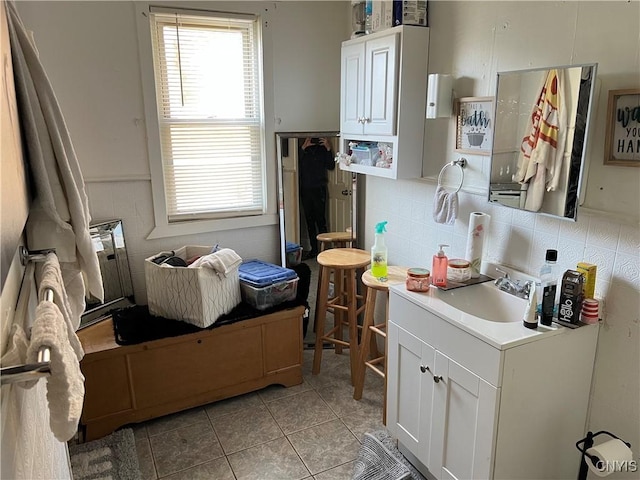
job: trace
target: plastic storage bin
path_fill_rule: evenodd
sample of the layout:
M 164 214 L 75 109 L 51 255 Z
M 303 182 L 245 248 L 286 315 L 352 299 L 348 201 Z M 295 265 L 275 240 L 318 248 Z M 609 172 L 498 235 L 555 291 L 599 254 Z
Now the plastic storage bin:
M 294 243 L 290 242 L 286 242 L 286 266 L 293 266 L 297 265 L 301 262 L 302 256 L 302 252 L 303 250 L 301 245 Z
M 257 309 L 262 310 L 272 307 L 281 303 L 295 299 L 297 291 L 298 278 L 295 271 L 287 268 L 282 267 L 258 260 L 253 260 L 242 263 L 239 268 L 239 273 L 241 292 L 243 300 Z

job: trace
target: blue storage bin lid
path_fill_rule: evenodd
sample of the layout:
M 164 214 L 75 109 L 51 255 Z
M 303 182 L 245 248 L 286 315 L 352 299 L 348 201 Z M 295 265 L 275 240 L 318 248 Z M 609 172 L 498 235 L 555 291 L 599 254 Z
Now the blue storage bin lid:
M 259 260 L 251 260 L 242 263 L 239 267 L 239 279 L 244 282 L 255 287 L 261 287 L 268 286 L 275 283 L 291 280 L 298 276 L 294 270 L 282 267 Z
M 300 245 L 292 242 L 286 242 L 286 252 L 289 253 L 299 250 L 301 247 Z

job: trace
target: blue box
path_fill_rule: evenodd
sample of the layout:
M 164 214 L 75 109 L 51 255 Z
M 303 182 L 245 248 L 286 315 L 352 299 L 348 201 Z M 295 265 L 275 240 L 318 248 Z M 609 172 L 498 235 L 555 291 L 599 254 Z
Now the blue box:
M 286 242 L 286 263 L 287 267 L 297 265 L 301 262 L 302 258 L 302 252 L 303 250 L 301 245 L 294 243 L 290 242 Z
M 241 292 L 243 300 L 251 305 L 256 309 L 263 310 L 287 301 L 294 300 L 297 292 L 297 284 L 299 280 L 295 271 L 293 270 L 258 260 L 251 260 L 241 264 L 239 268 L 239 273 Z

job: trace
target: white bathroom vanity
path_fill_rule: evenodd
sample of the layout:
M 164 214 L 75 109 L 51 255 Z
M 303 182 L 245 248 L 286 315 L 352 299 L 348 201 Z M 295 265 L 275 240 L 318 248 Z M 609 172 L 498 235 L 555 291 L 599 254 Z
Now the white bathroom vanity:
M 408 292 L 403 285 L 390 287 L 390 308 L 388 330 L 388 353 L 387 428 L 398 441 L 399 450 L 429 479 L 540 479 L 577 478 L 581 457 L 574 444 L 585 435 L 593 368 L 599 324 L 572 329 L 554 325 L 533 330 L 524 327 L 522 321 L 525 301 L 499 290 L 490 282 L 448 291 L 433 289 L 424 293 Z

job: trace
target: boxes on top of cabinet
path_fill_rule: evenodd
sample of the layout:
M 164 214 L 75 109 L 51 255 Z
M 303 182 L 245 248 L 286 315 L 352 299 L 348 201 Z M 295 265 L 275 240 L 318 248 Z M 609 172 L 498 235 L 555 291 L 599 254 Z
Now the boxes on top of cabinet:
M 378 31 L 395 26 L 402 25 L 428 26 L 427 11 L 427 0 L 372 0 L 372 17 L 371 21 L 372 31 Z

